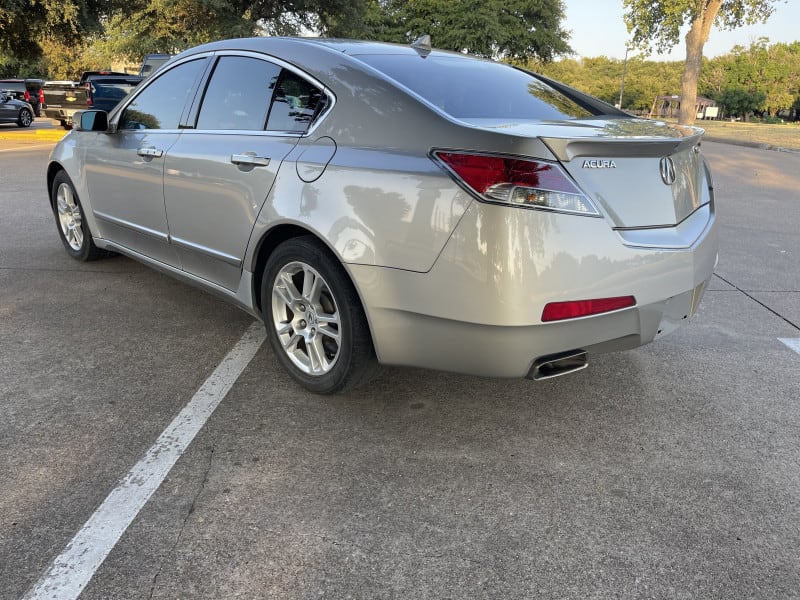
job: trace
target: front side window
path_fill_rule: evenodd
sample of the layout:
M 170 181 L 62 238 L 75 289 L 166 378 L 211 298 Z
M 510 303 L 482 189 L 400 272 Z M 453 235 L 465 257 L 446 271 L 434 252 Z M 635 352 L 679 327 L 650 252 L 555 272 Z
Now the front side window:
M 198 59 L 176 66 L 154 80 L 126 106 L 120 119 L 119 129 L 126 130 L 159 129 L 178 129 L 181 115 L 193 89 L 196 80 L 205 66 L 205 59 Z

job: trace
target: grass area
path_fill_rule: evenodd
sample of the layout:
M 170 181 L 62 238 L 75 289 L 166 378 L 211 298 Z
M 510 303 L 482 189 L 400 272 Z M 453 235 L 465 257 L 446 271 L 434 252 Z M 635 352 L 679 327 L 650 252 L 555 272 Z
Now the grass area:
M 704 129 L 707 137 L 728 140 L 766 144 L 777 147 L 788 148 L 800 150 L 800 122 L 773 125 L 773 124 L 750 123 L 723 121 L 697 121 L 695 125 Z

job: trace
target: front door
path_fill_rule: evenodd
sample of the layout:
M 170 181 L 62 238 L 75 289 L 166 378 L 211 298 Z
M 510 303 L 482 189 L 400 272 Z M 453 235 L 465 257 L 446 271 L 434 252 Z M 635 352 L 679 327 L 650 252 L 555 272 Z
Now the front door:
M 194 88 L 205 66 L 205 59 L 198 59 L 180 64 L 151 81 L 127 105 L 116 120 L 117 130 L 113 133 L 98 133 L 90 139 L 85 135 L 85 159 L 86 175 L 93 213 L 97 221 L 100 236 L 145 256 L 174 267 L 180 267 L 179 259 L 170 243 L 163 188 L 165 157 L 180 137 L 179 123 L 186 104 L 193 96 Z

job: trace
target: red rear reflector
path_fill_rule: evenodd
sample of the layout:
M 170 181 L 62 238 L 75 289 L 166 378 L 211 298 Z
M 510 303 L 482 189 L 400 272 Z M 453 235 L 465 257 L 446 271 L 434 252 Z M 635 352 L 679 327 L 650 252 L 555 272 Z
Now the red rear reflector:
M 634 296 L 624 296 L 620 297 L 549 303 L 544 308 L 542 315 L 542 322 L 548 322 L 576 318 L 604 313 L 635 306 L 636 302 Z

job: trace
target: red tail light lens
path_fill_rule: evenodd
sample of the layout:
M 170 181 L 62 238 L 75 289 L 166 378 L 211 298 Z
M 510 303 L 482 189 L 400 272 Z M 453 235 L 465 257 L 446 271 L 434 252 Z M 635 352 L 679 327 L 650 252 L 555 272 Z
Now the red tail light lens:
M 28 90 L 27 89 L 24 93 L 24 99 L 26 102 L 30 102 L 30 94 Z
M 45 98 L 43 89 L 40 89 L 39 92 L 39 100 L 40 104 L 44 104 L 45 102 Z
M 599 215 L 597 209 L 564 172 L 558 164 L 549 162 L 499 156 L 443 151 L 437 151 L 432 154 L 467 187 L 487 201 L 504 203 L 513 205 L 595 216 Z
M 544 308 L 542 315 L 542 322 L 548 322 L 557 321 L 582 317 L 605 313 L 635 306 L 636 301 L 634 296 L 617 297 L 574 301 L 558 302 L 548 303 Z

